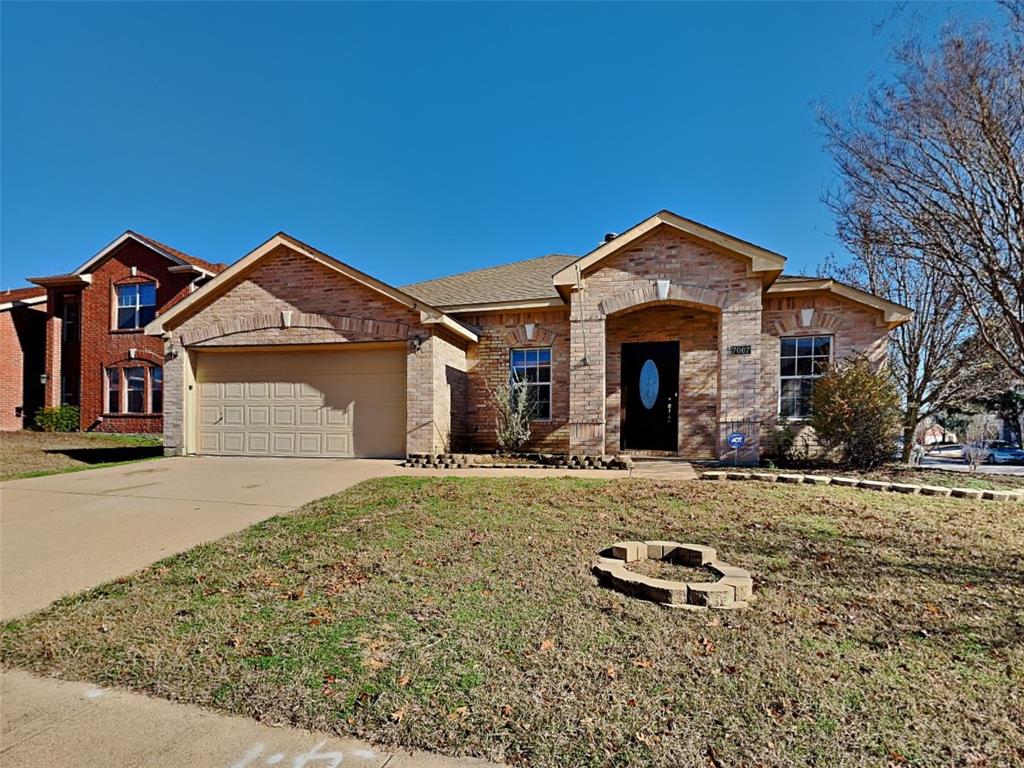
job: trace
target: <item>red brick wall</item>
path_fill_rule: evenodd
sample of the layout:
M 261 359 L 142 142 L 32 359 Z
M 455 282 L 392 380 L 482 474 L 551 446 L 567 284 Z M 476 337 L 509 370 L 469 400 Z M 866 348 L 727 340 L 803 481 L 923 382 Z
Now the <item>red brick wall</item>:
M 471 356 L 469 367 L 466 424 L 466 442 L 472 450 L 492 450 L 496 449 L 495 428 L 495 413 L 488 394 L 488 387 L 494 389 L 509 376 L 509 350 L 513 348 L 552 347 L 552 418 L 548 421 L 534 421 L 531 427 L 531 439 L 527 447 L 533 450 L 556 452 L 568 452 L 569 372 L 569 308 L 549 310 L 496 312 L 459 316 L 482 330 L 475 358 Z M 524 326 L 527 322 L 536 324 L 535 340 L 525 340 Z
M 42 386 L 40 376 L 43 370 L 43 359 L 45 340 L 45 322 L 46 314 L 44 305 L 31 305 L 11 308 L 0 312 L 0 354 L 4 362 L 0 369 L 0 431 L 18 430 L 30 425 L 35 411 L 42 403 Z
M 81 418 L 81 429 L 112 432 L 161 432 L 162 416 L 157 414 L 123 416 L 104 413 L 105 368 L 119 366 L 140 366 L 160 365 L 163 358 L 163 343 L 159 338 L 145 335 L 143 331 L 119 331 L 114 329 L 115 285 L 136 282 L 155 282 L 157 286 L 157 313 L 162 312 L 189 294 L 190 274 L 176 275 L 167 271 L 174 263 L 133 240 L 128 240 L 91 271 L 92 283 L 81 289 L 80 344 L 63 343 L 62 356 L 65 370 L 79 378 Z M 62 290 L 50 290 L 50 312 L 60 314 Z M 129 359 L 129 349 L 137 349 L 136 360 Z M 132 276 L 131 269 L 137 267 L 137 276 Z

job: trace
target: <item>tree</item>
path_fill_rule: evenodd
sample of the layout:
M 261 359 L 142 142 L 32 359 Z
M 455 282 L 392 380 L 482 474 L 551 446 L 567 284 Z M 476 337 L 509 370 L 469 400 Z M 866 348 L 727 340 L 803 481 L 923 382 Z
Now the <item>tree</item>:
M 840 279 L 899 304 L 912 307 L 915 312 L 912 320 L 896 328 L 890 336 L 889 359 L 893 375 L 903 400 L 903 463 L 910 461 L 917 429 L 920 423 L 939 411 L 996 391 L 1002 382 L 996 383 L 1001 367 L 986 346 L 977 342 L 969 316 L 961 311 L 957 294 L 948 277 L 929 265 L 896 256 L 887 242 L 873 242 L 874 228 L 867 214 L 846 209 L 837 212 L 837 231 L 842 240 L 849 244 L 855 255 L 851 264 L 836 269 Z
M 913 38 L 896 50 L 897 73 L 893 82 L 875 86 L 845 115 L 822 113 L 827 143 L 840 172 L 840 188 L 827 201 L 846 228 L 840 235 L 857 250 L 879 250 L 885 258 L 914 262 L 929 274 L 940 275 L 946 288 L 955 292 L 960 308 L 972 319 L 977 336 L 1018 379 L 1024 379 L 1024 95 L 1024 1 L 1010 0 L 1004 4 L 1010 22 L 1001 30 L 953 25 L 944 28 L 934 49 Z
M 812 411 L 811 424 L 818 439 L 827 450 L 841 450 L 845 462 L 860 468 L 872 468 L 890 460 L 901 422 L 899 394 L 887 371 L 876 371 L 870 360 L 862 356 L 833 366 L 816 381 L 812 394 Z

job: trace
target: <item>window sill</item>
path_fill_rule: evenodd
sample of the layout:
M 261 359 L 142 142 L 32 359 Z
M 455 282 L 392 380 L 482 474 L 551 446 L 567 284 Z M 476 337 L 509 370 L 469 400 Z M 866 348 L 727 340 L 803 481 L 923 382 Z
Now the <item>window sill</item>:
M 123 335 L 136 334 L 144 334 L 144 327 L 140 328 L 126 329 L 114 328 L 110 329 L 110 333 L 115 334 Z
M 112 419 L 121 418 L 162 418 L 163 414 L 161 413 L 129 413 L 103 413 L 101 417 L 105 419 L 114 418 Z

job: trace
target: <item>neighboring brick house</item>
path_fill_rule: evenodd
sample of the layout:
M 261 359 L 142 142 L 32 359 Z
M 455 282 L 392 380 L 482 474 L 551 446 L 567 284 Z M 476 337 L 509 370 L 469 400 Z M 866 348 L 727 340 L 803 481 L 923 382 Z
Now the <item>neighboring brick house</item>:
M 830 362 L 863 352 L 882 365 L 889 330 L 911 318 L 911 310 L 831 280 L 783 275 L 783 256 L 663 210 L 581 257 L 553 255 L 395 288 L 371 277 L 285 234 L 279 233 L 149 324 L 146 331 L 165 340 L 165 445 L 168 453 L 319 456 L 387 456 L 496 447 L 491 391 L 512 378 L 530 395 L 535 412 L 530 448 L 586 455 L 628 453 L 751 462 L 759 458 L 761 428 L 781 418 L 804 424 L 813 380 Z M 735 454 L 727 442 L 732 432 L 743 432 L 746 444 Z
M 111 432 L 161 432 L 163 428 L 163 342 L 144 333 L 144 326 L 218 273 L 224 266 L 199 259 L 138 233 L 128 230 L 72 273 L 29 279 L 45 290 L 45 330 L 42 347 L 44 387 L 42 404 L 50 407 L 66 404 L 80 407 L 80 429 Z
M 0 431 L 18 430 L 30 424 L 36 410 L 41 406 L 43 399 L 43 365 L 45 344 L 46 290 L 35 287 L 29 287 L 0 292 L 0 398 Z

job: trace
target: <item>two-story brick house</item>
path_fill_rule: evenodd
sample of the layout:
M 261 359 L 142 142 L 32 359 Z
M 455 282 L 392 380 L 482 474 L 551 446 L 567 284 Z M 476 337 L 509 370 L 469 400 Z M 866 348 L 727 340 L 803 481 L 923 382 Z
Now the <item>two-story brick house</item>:
M 163 428 L 163 344 L 143 331 L 149 321 L 189 295 L 224 268 L 182 252 L 139 233 L 128 230 L 71 273 L 29 279 L 45 290 L 46 313 L 43 364 L 43 405 L 52 406 L 66 404 L 80 407 L 80 429 L 113 432 L 161 432 Z

